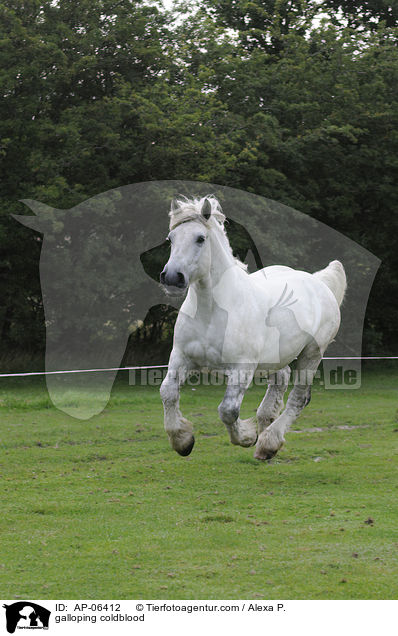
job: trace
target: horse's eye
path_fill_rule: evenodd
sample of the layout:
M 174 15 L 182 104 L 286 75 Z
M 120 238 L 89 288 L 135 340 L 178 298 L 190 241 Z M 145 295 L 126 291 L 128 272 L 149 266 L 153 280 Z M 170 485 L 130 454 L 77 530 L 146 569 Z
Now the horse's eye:
M 196 241 L 199 245 L 200 244 L 204 243 L 205 239 L 205 236 L 201 235 L 199 236 L 198 236 Z

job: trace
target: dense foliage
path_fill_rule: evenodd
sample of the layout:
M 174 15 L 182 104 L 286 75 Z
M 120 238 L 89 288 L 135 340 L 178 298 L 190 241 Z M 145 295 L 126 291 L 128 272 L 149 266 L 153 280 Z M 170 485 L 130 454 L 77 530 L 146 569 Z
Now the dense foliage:
M 278 200 L 322 220 L 367 248 L 383 261 L 371 295 L 366 326 L 366 352 L 395 352 L 397 348 L 396 318 L 398 291 L 397 145 L 398 17 L 395 4 L 380 0 L 356 2 L 301 0 L 204 0 L 196 9 L 181 2 L 175 14 L 164 11 L 160 4 L 128 0 L 3 0 L 0 4 L 0 80 L 2 97 L 0 108 L 0 246 L 1 294 L 0 325 L 2 351 L 41 351 L 44 340 L 44 322 L 38 271 L 41 236 L 11 220 L 10 213 L 25 213 L 19 198 L 38 199 L 59 208 L 68 208 L 93 195 L 117 186 L 149 180 L 174 179 L 202 180 L 232 186 Z

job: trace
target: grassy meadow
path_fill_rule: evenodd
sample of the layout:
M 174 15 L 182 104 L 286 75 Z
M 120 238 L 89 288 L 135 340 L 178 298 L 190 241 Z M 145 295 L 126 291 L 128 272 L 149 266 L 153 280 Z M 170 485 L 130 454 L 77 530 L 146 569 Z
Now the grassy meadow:
M 120 374 L 107 409 L 87 422 L 74 419 L 52 407 L 43 379 L 0 379 L 1 509 L 0 588 L 2 598 L 58 599 L 153 599 L 362 599 L 398 599 L 398 365 L 386 370 L 365 370 L 360 390 L 327 390 L 315 385 L 311 402 L 287 437 L 287 444 L 272 462 L 261 463 L 253 459 L 253 450 L 232 446 L 216 412 L 223 394 L 223 387 L 183 387 L 182 412 L 195 424 L 196 444 L 191 456 L 183 459 L 171 450 L 162 424 L 162 407 L 157 388 L 129 386 L 127 374 Z M 263 395 L 261 386 L 249 389 L 242 408 L 243 416 L 252 415 Z

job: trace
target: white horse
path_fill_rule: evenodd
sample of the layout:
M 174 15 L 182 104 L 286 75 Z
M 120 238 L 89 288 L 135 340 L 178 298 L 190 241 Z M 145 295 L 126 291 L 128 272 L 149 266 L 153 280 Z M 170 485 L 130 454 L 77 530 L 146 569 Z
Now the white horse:
M 313 377 L 326 349 L 337 333 L 340 323 L 340 308 L 347 284 L 344 269 L 340 262 L 334 260 L 325 269 L 312 274 L 282 266 L 270 266 L 249 275 L 245 265 L 234 257 L 224 228 L 225 217 L 216 198 L 208 196 L 201 199 L 173 201 L 170 213 L 170 257 L 160 276 L 160 281 L 167 294 L 187 294 L 176 321 L 173 346 L 167 373 L 160 390 L 164 408 L 164 424 L 172 446 L 180 455 L 187 456 L 194 446 L 193 425 L 182 416 L 179 407 L 179 388 L 193 369 L 217 370 L 226 376 L 227 389 L 218 410 L 220 418 L 226 426 L 232 443 L 243 446 L 256 445 L 255 459 L 266 460 L 274 456 L 285 442 L 284 435 L 309 400 Z M 267 392 L 257 411 L 257 418 L 242 420 L 239 416 L 242 400 L 257 368 L 267 371 L 269 376 Z M 297 358 L 297 369 L 295 381 L 282 414 L 283 396 L 288 384 L 290 373 L 288 364 Z

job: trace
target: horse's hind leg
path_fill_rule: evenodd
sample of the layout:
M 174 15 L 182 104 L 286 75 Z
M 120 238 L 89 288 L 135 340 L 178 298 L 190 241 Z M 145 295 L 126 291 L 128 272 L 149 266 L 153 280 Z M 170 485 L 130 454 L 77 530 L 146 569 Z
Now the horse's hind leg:
M 286 367 L 269 376 L 268 387 L 265 396 L 257 410 L 257 414 L 259 434 L 273 422 L 279 415 L 284 405 L 283 398 L 285 392 L 288 386 L 290 375 L 290 367 L 286 365 Z
M 311 386 L 317 368 L 322 358 L 322 354 L 316 344 L 307 347 L 302 351 L 297 360 L 297 369 L 294 386 L 290 393 L 284 410 L 281 415 L 264 430 L 263 430 L 259 436 L 254 457 L 260 460 L 267 460 L 272 458 L 278 451 L 285 441 L 284 435 L 301 412 L 304 407 L 309 403 L 311 395 Z
M 240 419 L 239 415 L 241 406 L 245 392 L 253 377 L 254 371 L 253 367 L 248 369 L 243 369 L 233 370 L 228 379 L 228 385 L 223 399 L 218 408 L 220 418 L 226 426 L 232 444 L 246 447 L 255 445 L 257 438 L 257 427 L 255 418 L 251 418 L 244 420 Z

